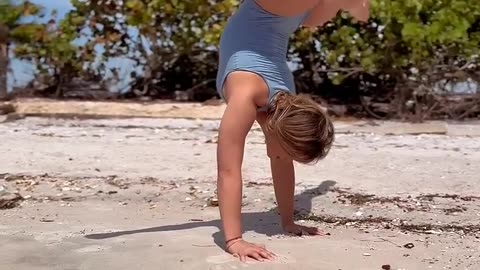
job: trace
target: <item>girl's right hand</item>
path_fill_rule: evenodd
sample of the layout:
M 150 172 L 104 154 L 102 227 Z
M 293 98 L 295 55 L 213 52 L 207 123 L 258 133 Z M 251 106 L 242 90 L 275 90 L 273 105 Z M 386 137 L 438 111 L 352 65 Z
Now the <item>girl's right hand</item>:
M 228 252 L 238 258 L 243 262 L 246 262 L 247 257 L 253 258 L 258 261 L 273 260 L 276 255 L 269 251 L 262 245 L 258 245 L 244 241 L 245 240 L 238 240 L 228 246 L 227 251 Z

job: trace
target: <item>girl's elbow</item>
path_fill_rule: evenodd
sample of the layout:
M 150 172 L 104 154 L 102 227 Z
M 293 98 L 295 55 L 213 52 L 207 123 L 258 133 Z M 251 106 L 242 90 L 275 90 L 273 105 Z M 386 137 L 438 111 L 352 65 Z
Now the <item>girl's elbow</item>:
M 240 175 L 236 170 L 225 168 L 222 168 L 218 169 L 218 177 L 217 181 L 222 182 L 240 182 L 241 180 Z

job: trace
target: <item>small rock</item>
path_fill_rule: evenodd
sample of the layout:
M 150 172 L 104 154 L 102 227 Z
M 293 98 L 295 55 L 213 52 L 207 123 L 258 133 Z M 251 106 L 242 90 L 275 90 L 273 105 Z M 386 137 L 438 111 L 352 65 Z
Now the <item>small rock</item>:
M 371 254 L 369 253 L 363 253 L 363 256 L 371 256 Z
M 410 249 L 414 248 L 415 247 L 413 243 L 408 243 L 404 245 L 405 248 Z
M 428 230 L 426 231 L 425 232 L 425 233 L 430 234 L 439 234 L 437 235 L 442 234 L 442 231 Z
M 204 142 L 207 143 L 212 143 L 214 144 L 218 143 L 218 136 L 216 136 Z
M 218 198 L 215 197 L 211 197 L 207 199 L 207 205 L 211 207 L 218 207 L 219 205 L 219 203 Z
M 6 193 L 0 194 L 0 209 L 9 209 L 14 208 L 20 205 L 20 202 L 24 200 L 24 199 L 20 194 L 14 193 L 10 193 L 4 192 Z
M 54 222 L 54 220 L 52 219 L 43 218 L 38 221 L 48 223 Z
M 192 198 L 188 197 L 184 199 L 186 200 L 184 201 L 192 201 Z
M 391 266 L 389 265 L 382 265 L 382 269 L 385 270 L 391 270 Z

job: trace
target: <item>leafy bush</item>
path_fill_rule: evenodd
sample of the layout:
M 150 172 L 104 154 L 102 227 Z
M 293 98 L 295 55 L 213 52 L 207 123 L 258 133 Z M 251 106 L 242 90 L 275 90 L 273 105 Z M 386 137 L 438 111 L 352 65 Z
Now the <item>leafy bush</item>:
M 147 96 L 172 98 L 177 90 L 185 91 L 186 89 L 203 90 L 203 94 L 191 98 L 198 99 L 207 99 L 215 95 L 214 82 L 217 64 L 217 52 L 215 47 L 227 18 L 238 3 L 232 0 L 228 1 L 194 0 L 186 2 L 182 1 L 153 1 L 127 0 L 102 2 L 96 1 L 71 1 L 76 9 L 69 14 L 68 20 L 77 27 L 77 31 L 82 34 L 88 48 L 93 52 L 93 48 L 99 45 L 105 47 L 101 52 L 95 51 L 95 59 L 102 59 L 101 68 L 106 69 L 105 60 L 121 57 L 132 60 L 137 68 L 129 74 L 132 80 L 131 89 L 126 96 Z M 108 72 L 119 77 L 119 67 L 110 67 Z
M 347 101 L 361 104 L 363 109 L 376 117 L 413 115 L 418 120 L 446 115 L 450 117 L 467 116 L 463 110 L 456 112 L 456 106 L 443 95 L 450 83 L 471 80 L 480 82 L 479 74 L 480 34 L 479 24 L 480 20 L 480 3 L 466 0 L 444 1 L 416 0 L 399 0 L 395 1 L 375 0 L 372 3 L 372 16 L 367 24 L 360 24 L 351 20 L 346 13 L 339 14 L 332 22 L 310 36 L 307 43 L 304 38 L 296 41 L 295 53 L 301 56 L 303 68 L 300 73 L 307 74 L 301 81 L 312 89 L 322 89 L 313 92 L 322 96 L 328 95 L 340 98 L 343 102 Z M 315 41 L 321 42 L 321 48 L 317 49 L 314 45 Z M 320 79 L 318 84 L 314 83 L 314 76 Z M 470 113 L 480 113 L 478 108 Z M 478 102 L 478 96 L 473 100 Z
M 343 12 L 323 27 L 315 31 L 301 29 L 293 36 L 288 57 L 293 62 L 298 63 L 298 69 L 294 72 L 298 91 L 309 93 L 330 104 L 347 105 L 347 112 L 378 117 L 398 117 L 418 120 L 441 117 L 456 118 L 480 116 L 479 94 L 465 95 L 452 95 L 450 87 L 460 82 L 480 82 L 479 56 L 480 52 L 480 2 L 468 0 L 447 0 L 443 1 L 425 0 L 372 0 L 372 14 L 368 23 L 358 23 Z M 113 80 L 125 79 L 120 73 L 118 67 L 107 66 L 107 61 L 120 57 L 130 59 L 135 65 L 130 74 L 131 83 L 124 97 L 147 96 L 154 98 L 178 98 L 180 92 L 183 99 L 205 100 L 215 96 L 214 82 L 217 65 L 217 45 L 225 22 L 240 3 L 236 0 L 217 1 L 213 0 L 172 1 L 158 0 L 135 0 L 113 1 L 72 0 L 74 8 L 62 22 L 55 35 L 48 34 L 28 45 L 20 46 L 16 53 L 23 57 L 31 57 L 40 69 L 40 74 L 53 69 L 58 77 L 106 78 L 106 74 L 113 74 Z
M 26 37 L 35 33 L 36 25 L 34 24 L 20 24 L 19 21 L 23 16 L 35 15 L 39 12 L 39 8 L 36 6 L 27 2 L 15 5 L 11 0 L 0 0 L 0 98 L 4 99 L 7 95 L 7 88 L 8 58 L 11 41 L 24 42 Z

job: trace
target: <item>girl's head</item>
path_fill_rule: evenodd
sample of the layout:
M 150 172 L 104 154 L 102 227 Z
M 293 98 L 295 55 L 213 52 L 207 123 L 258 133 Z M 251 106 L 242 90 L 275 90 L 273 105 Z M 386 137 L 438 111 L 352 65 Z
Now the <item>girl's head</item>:
M 284 92 L 277 94 L 273 103 L 269 109 L 267 119 L 267 131 L 276 135 L 282 147 L 290 156 L 294 160 L 301 163 L 313 163 L 325 158 L 331 147 L 334 140 L 334 128 L 332 123 L 327 115 L 316 102 L 306 95 L 291 95 Z

